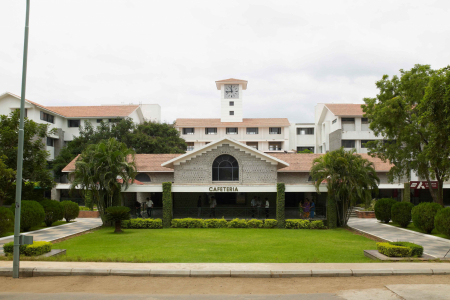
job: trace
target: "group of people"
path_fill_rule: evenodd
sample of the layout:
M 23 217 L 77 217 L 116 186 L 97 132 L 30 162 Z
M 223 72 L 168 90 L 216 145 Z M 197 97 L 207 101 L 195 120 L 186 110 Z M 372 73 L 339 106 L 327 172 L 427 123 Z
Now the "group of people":
M 254 219 L 256 210 L 258 211 L 258 218 L 260 214 L 260 210 L 262 206 L 261 198 L 259 197 L 254 196 L 252 200 L 251 199 L 252 215 L 252 219 L 253 217 Z M 266 196 L 264 205 L 265 211 L 266 219 L 269 218 L 269 201 L 267 197 Z
M 315 205 L 314 201 L 311 200 L 311 202 L 307 197 L 304 202 L 303 204 L 300 200 L 299 204 L 300 212 L 300 217 L 307 219 L 314 218 L 315 214 Z
M 141 210 L 142 205 L 145 204 L 147 208 L 146 210 L 147 212 L 147 217 L 150 218 L 152 217 L 152 212 L 154 205 L 153 201 L 149 198 L 146 198 L 146 201 L 143 203 L 141 203 L 137 201 L 135 202 L 136 216 L 137 218 L 142 217 Z

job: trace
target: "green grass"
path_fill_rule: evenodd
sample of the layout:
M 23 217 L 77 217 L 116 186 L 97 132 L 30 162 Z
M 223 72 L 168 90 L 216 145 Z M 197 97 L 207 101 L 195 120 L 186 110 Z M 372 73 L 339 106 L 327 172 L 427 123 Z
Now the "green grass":
M 42 229 L 47 228 L 46 224 L 44 223 L 41 224 L 41 225 L 30 228 L 30 230 L 26 231 L 21 231 L 21 233 L 26 232 L 34 231 Z M 67 222 L 62 220 L 60 221 L 53 222 L 51 227 L 54 227 L 62 225 L 67 224 Z M 12 232 L 6 232 L 5 234 L 1 235 L 0 236 L 1 237 L 9 236 L 14 234 L 13 230 Z M 69 223 L 76 222 L 74 221 L 70 221 Z
M 426 234 L 425 232 L 415 227 L 413 223 L 412 222 L 404 229 L 406 229 L 417 232 L 421 233 Z M 447 239 L 450 239 L 445 235 L 437 232 L 436 229 L 432 229 L 434 230 L 431 233 L 431 235 Z M 388 225 L 394 226 L 400 228 L 401 228 L 401 226 L 395 223 L 391 222 Z
M 165 229 L 161 230 L 127 229 L 121 234 L 113 234 L 113 228 L 102 228 L 91 233 L 79 236 L 54 245 L 52 249 L 67 249 L 67 255 L 51 259 L 69 261 L 110 261 L 133 262 L 180 262 L 255 263 L 283 263 L 334 262 L 338 263 L 371 262 L 372 260 L 364 256 L 363 250 L 376 249 L 376 242 L 344 229 L 326 230 L 287 230 L 265 229 Z

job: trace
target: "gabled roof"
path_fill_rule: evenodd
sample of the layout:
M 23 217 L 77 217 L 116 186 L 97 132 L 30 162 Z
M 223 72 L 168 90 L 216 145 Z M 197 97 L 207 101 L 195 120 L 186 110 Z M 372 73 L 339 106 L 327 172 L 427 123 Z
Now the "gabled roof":
M 228 144 L 233 147 L 237 148 L 238 150 L 243 151 L 259 158 L 274 165 L 277 165 L 278 170 L 280 168 L 288 167 L 289 164 L 277 158 L 259 151 L 235 140 L 226 137 L 219 140 L 208 144 L 202 147 L 197 150 L 189 152 L 185 154 L 172 159 L 166 162 L 161 165 L 162 167 L 171 168 L 175 165 L 179 165 L 180 163 L 184 162 L 201 155 L 209 151 L 216 149 L 223 144 Z
M 339 116 L 362 116 L 365 114 L 360 106 L 364 104 L 325 104 L 325 105 L 334 115 Z
M 242 122 L 223 122 L 218 118 L 210 118 L 206 119 L 200 118 L 178 118 L 175 123 L 175 127 L 203 127 L 201 128 L 210 127 L 283 127 L 290 126 L 289 120 L 286 118 L 244 118 Z
M 248 81 L 239 79 L 229 78 L 231 79 L 227 79 L 216 81 L 216 86 L 218 90 L 220 90 L 222 84 L 242 84 L 242 89 L 245 90 L 247 89 L 247 85 Z

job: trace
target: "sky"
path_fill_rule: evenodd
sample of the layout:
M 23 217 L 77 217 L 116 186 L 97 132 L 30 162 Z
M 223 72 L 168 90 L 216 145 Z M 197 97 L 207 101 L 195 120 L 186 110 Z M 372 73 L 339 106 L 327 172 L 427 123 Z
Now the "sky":
M 375 84 L 385 74 L 392 76 L 398 74 L 400 69 L 410 69 L 416 64 L 430 64 L 435 70 L 450 65 L 450 1 L 362 1 L 299 1 L 280 0 L 276 1 L 219 1 L 63 0 L 31 0 L 29 47 L 26 98 L 47 106 L 146 103 L 157 103 L 162 107 L 162 121 L 172 122 L 177 118 L 220 118 L 220 94 L 215 85 L 215 81 L 229 78 L 248 79 L 248 89 L 243 92 L 244 118 L 287 118 L 294 123 L 314 122 L 314 108 L 317 103 L 363 103 L 363 98 L 377 96 Z M 25 16 L 25 0 L 0 0 L 0 94 L 7 91 L 20 96 Z

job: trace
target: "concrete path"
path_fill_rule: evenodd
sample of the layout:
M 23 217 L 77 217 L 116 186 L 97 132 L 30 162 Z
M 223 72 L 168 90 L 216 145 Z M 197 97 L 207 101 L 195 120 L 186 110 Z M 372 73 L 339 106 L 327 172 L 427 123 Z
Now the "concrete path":
M 443 258 L 446 253 L 450 250 L 450 240 L 408 230 L 381 223 L 378 220 L 370 218 L 350 218 L 348 222 L 349 227 L 356 229 L 377 237 L 390 241 L 406 241 L 418 244 L 424 247 L 424 252 L 429 255 L 439 258 Z M 450 252 L 446 257 L 450 258 Z
M 77 218 L 74 223 L 70 223 L 58 226 L 45 228 L 40 230 L 30 232 L 22 233 L 22 235 L 32 235 L 34 241 L 52 241 L 76 234 L 98 227 L 102 225 L 102 222 L 100 218 Z M 3 244 L 13 241 L 14 236 L 8 236 L 6 237 L 0 238 L 0 254 L 4 253 L 3 252 Z

